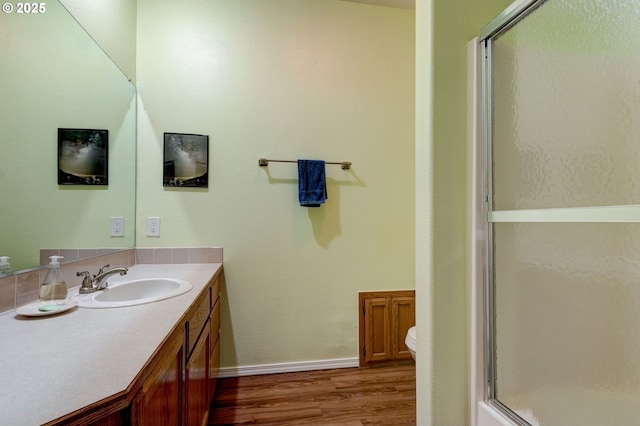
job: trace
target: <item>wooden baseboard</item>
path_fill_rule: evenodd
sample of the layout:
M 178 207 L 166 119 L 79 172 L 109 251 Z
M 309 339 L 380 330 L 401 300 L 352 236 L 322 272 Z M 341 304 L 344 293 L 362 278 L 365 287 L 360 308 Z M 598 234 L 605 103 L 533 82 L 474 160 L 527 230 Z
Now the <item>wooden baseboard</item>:
M 269 364 L 252 366 L 230 367 L 220 368 L 218 377 L 222 378 L 246 376 L 294 372 L 320 370 L 342 368 L 350 368 L 359 366 L 359 358 L 344 358 L 342 359 L 308 361 L 288 363 Z

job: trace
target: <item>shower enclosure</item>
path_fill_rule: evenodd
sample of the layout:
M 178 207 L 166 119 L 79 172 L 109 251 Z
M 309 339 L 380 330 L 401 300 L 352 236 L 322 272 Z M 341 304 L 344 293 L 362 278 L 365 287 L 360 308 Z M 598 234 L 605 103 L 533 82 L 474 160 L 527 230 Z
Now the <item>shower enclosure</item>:
M 478 415 L 477 424 L 510 424 L 554 426 L 640 425 L 640 0 L 519 0 L 484 28 L 478 40 L 481 125 L 476 145 L 474 260 L 474 293 L 485 305 L 476 305 L 480 326 L 475 326 L 476 348 L 482 349 L 477 397 L 500 423 L 490 423 L 487 415 Z

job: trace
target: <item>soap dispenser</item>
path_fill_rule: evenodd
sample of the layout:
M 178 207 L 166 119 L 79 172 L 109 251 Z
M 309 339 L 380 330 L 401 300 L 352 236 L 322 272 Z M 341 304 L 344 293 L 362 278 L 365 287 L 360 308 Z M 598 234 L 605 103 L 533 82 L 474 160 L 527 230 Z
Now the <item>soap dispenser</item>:
M 0 274 L 10 272 L 10 265 L 8 261 L 8 259 L 11 259 L 7 256 L 0 256 Z
M 47 303 L 64 304 L 67 296 L 67 287 L 61 272 L 60 270 L 59 259 L 64 258 L 61 256 L 50 256 L 49 268 L 40 287 L 39 294 L 40 301 Z

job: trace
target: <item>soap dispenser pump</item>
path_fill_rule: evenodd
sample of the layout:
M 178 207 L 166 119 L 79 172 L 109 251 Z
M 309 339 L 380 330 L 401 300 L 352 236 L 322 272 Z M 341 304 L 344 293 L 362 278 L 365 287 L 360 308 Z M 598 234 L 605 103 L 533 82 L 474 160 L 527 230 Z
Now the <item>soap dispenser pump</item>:
M 0 256 L 0 274 L 10 272 L 10 265 L 8 261 L 10 258 L 7 256 Z
M 67 296 L 67 288 L 66 283 L 61 273 L 58 259 L 62 259 L 62 256 L 50 256 L 49 268 L 40 287 L 39 294 L 40 301 L 47 303 L 64 304 Z

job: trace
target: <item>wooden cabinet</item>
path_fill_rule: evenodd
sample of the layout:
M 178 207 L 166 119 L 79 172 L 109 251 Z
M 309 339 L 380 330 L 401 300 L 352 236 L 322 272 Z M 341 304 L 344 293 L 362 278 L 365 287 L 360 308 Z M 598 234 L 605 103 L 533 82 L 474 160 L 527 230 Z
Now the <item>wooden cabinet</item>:
M 206 425 L 210 400 L 209 393 L 209 358 L 210 336 L 210 326 L 207 321 L 203 328 L 202 332 L 193 349 L 186 365 L 185 382 L 185 424 L 189 426 L 195 426 Z
M 220 280 L 217 280 L 212 287 L 212 294 L 213 308 L 210 317 L 210 342 L 211 342 L 209 354 L 209 391 L 210 399 L 213 399 L 214 394 L 220 367 L 220 308 L 221 304 L 220 297 Z
M 199 294 L 180 320 L 167 335 L 163 343 L 133 380 L 126 390 L 96 403 L 63 416 L 46 424 L 48 426 L 87 426 L 122 426 L 126 425 L 143 426 L 175 426 L 190 425 L 207 426 L 210 404 L 213 398 L 220 364 L 220 294 L 223 272 L 220 268 Z
M 135 398 L 132 407 L 132 425 L 171 425 L 206 426 L 208 420 L 209 408 L 215 388 L 219 366 L 220 288 L 220 277 L 218 276 L 201 293 L 185 316 L 186 319 L 181 327 L 177 327 L 175 332 L 153 360 L 151 372 L 144 381 Z
M 366 366 L 376 365 L 384 363 L 412 362 L 411 355 L 405 343 L 405 339 L 408 329 L 415 324 L 415 290 L 403 290 L 401 291 L 369 292 L 363 292 L 359 294 L 359 304 L 360 318 L 359 325 L 360 347 L 360 366 Z
M 144 382 L 133 403 L 132 412 L 132 423 L 136 425 L 163 426 L 181 425 L 182 410 L 183 354 L 183 332 L 175 334 L 155 358 L 151 373 Z
M 390 318 L 390 302 L 389 298 L 383 297 L 372 297 L 364 299 L 362 310 L 364 321 L 362 325 L 364 328 L 364 341 L 361 350 L 366 363 L 372 362 L 387 361 L 391 359 L 391 339 L 390 335 L 391 331 Z
M 392 359 L 401 359 L 412 360 L 411 353 L 406 345 L 405 341 L 409 328 L 415 325 L 415 296 L 413 290 L 411 295 L 391 297 L 391 347 Z
M 184 424 L 188 426 L 206 426 L 209 413 L 209 408 L 215 389 L 219 366 L 220 293 L 220 279 L 218 278 L 209 286 L 208 291 L 200 296 L 190 317 L 185 326 L 185 330 L 187 335 L 186 346 L 188 348 L 185 371 L 185 411 Z M 217 345 L 217 357 L 214 345 Z

